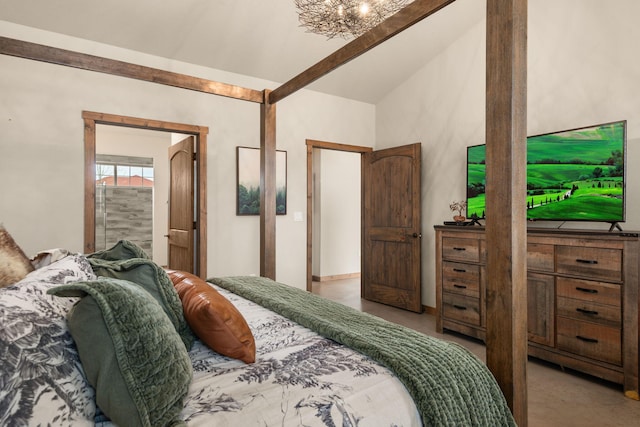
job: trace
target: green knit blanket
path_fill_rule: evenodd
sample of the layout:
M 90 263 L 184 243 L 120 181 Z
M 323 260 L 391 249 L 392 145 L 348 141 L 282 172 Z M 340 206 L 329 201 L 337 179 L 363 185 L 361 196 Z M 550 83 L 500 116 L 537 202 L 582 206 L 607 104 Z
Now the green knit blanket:
M 504 397 L 494 378 L 484 363 L 466 349 L 454 343 L 427 336 L 411 329 L 384 320 L 296 288 L 281 284 L 264 277 L 241 277 L 211 278 L 208 281 L 250 300 L 371 358 L 391 370 L 403 383 L 413 398 L 425 426 L 515 426 L 515 422 L 510 412 Z

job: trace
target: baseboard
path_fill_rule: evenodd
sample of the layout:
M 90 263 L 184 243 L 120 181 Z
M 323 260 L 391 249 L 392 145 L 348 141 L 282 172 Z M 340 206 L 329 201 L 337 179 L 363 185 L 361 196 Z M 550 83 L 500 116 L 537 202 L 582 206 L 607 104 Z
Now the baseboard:
M 436 308 L 434 307 L 427 306 L 423 305 L 422 307 L 424 312 L 427 314 L 436 316 Z
M 357 278 L 361 277 L 361 273 L 357 272 L 359 273 L 351 273 L 338 275 L 326 276 L 320 276 L 312 275 L 312 281 L 320 282 L 327 281 L 337 280 L 350 279 Z

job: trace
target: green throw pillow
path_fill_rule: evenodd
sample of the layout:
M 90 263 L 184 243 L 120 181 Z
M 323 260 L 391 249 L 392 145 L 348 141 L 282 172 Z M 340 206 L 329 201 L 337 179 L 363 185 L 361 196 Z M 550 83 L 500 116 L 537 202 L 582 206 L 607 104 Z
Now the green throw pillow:
M 120 240 L 111 248 L 95 252 L 87 256 L 90 258 L 109 260 L 120 260 L 134 258 L 139 258 L 150 259 L 147 253 L 138 245 L 128 240 Z
M 185 425 L 179 418 L 192 377 L 191 362 L 181 339 L 159 304 L 142 288 L 127 281 L 109 278 L 101 278 L 95 281 L 77 282 L 52 288 L 47 293 L 63 297 L 82 297 L 69 313 L 67 319 L 69 328 L 76 345 L 87 379 L 96 391 L 96 402 L 100 409 L 116 424 L 122 426 L 156 426 Z
M 149 259 L 135 258 L 117 260 L 109 260 L 87 257 L 96 275 L 130 281 L 146 290 L 159 303 L 180 336 L 187 350 L 191 350 L 195 337 L 184 317 L 183 307 L 180 299 L 166 271 Z

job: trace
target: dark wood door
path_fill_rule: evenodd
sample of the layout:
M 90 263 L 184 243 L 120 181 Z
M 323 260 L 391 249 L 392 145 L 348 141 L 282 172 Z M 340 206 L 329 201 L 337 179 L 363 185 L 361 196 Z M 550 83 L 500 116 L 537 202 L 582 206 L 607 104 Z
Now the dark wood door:
M 365 153 L 363 157 L 363 221 L 362 294 L 365 299 L 417 312 L 422 312 L 421 292 L 421 144 L 415 144 Z
M 193 136 L 169 147 L 170 180 L 169 189 L 169 221 L 168 244 L 168 268 L 195 273 L 194 250 L 194 139 Z

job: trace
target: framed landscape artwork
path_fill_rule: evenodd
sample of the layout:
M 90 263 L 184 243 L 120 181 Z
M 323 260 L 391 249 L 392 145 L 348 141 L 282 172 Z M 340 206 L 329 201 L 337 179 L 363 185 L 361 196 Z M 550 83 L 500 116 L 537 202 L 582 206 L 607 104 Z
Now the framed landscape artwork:
M 255 148 L 237 146 L 237 196 L 236 215 L 260 215 L 260 150 Z M 287 151 L 276 150 L 276 215 L 286 215 L 287 172 Z

